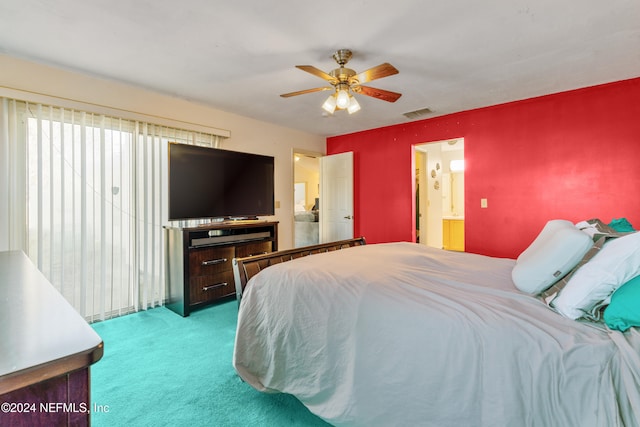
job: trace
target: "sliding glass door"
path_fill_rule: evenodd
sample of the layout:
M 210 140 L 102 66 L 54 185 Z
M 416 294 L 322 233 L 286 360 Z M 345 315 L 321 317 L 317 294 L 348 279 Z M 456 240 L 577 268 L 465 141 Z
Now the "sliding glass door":
M 3 112 L 6 131 L 1 145 L 17 165 L 3 180 L 9 181 L 5 198 L 14 205 L 9 208 L 10 228 L 23 228 L 4 246 L 25 251 L 42 272 L 73 306 L 90 322 L 164 304 L 164 247 L 162 227 L 166 222 L 167 145 L 169 141 L 217 146 L 219 137 L 144 123 L 49 106 L 3 99 Z M 24 194 L 13 194 L 22 187 Z

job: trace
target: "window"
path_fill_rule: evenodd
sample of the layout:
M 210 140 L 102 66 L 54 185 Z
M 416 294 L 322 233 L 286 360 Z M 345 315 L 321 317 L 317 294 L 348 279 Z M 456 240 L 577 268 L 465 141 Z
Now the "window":
M 212 146 L 219 145 L 217 136 L 43 105 L 5 101 L 3 111 L 9 131 L 5 133 L 4 147 L 19 165 L 9 174 L 14 183 L 24 180 L 24 197 L 14 197 L 14 204 L 24 204 L 24 208 L 14 206 L 11 223 L 24 227 L 24 240 L 16 239 L 8 246 L 24 250 L 48 279 L 88 321 L 100 320 L 164 304 L 164 244 L 162 227 L 167 223 L 166 202 L 167 147 L 169 141 Z M 25 213 L 22 226 L 19 219 L 21 208 Z

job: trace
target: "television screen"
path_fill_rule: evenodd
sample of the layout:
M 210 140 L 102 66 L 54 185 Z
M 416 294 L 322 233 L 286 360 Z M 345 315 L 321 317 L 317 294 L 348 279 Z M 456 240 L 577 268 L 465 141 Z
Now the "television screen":
M 169 181 L 168 185 L 169 199 L 168 215 L 170 220 L 221 218 L 236 218 L 255 217 L 261 215 L 274 215 L 274 157 L 175 143 L 169 143 Z

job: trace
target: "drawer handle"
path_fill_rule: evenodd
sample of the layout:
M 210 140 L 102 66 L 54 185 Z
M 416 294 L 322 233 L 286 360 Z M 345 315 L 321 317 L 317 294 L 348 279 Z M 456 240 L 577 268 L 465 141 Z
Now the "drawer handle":
M 227 258 L 221 258 L 219 259 L 202 261 L 202 266 L 209 266 L 223 263 L 227 262 Z
M 262 252 L 261 252 L 253 254 L 249 254 L 248 256 L 250 257 L 259 255 L 263 255 L 269 253 L 266 251 Z
M 207 291 L 223 287 L 227 286 L 228 284 L 227 282 L 223 282 L 218 284 L 206 286 L 205 286 L 201 289 L 206 292 Z

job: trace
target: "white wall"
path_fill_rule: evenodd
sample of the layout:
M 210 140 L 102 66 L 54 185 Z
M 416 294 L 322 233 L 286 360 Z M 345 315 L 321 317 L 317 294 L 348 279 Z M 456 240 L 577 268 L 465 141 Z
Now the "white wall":
M 319 158 L 311 158 L 307 157 L 303 154 L 297 154 L 300 156 L 300 160 L 294 163 L 294 174 L 296 183 L 304 183 L 306 187 L 305 199 L 304 203 L 307 210 L 311 209 L 315 203 L 315 199 L 319 197 Z
M 427 218 L 427 238 L 426 245 L 442 249 L 442 241 L 443 232 L 442 223 L 443 199 L 442 195 L 443 189 L 442 144 L 428 144 L 426 149 L 427 153 L 427 193 L 428 197 Z M 435 171 L 435 177 L 432 177 L 432 171 Z
M 230 131 L 231 137 L 224 141 L 222 148 L 239 151 L 275 156 L 275 198 L 280 205 L 272 219 L 279 220 L 279 250 L 293 247 L 292 215 L 293 211 L 293 176 L 292 153 L 294 148 L 322 153 L 326 153 L 325 137 L 314 135 L 229 113 L 183 99 L 160 94 L 128 85 L 28 61 L 0 54 L 0 95 L 39 102 L 52 102 L 59 100 L 61 104 L 73 104 L 75 108 L 100 113 L 118 114 L 111 109 L 120 110 L 122 117 L 129 117 L 137 113 L 151 116 L 144 120 L 163 124 L 164 119 L 188 123 L 194 127 L 207 127 Z M 58 99 L 48 100 L 50 96 Z M 173 126 L 180 127 L 177 122 Z
M 445 173 L 443 173 L 443 182 L 448 189 L 443 192 L 443 215 L 450 215 L 455 214 L 460 216 L 464 215 L 464 172 L 451 172 L 450 167 L 451 160 L 464 160 L 464 149 L 458 149 L 456 150 L 442 152 L 442 163 Z M 444 176 L 446 174 L 446 179 Z

